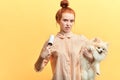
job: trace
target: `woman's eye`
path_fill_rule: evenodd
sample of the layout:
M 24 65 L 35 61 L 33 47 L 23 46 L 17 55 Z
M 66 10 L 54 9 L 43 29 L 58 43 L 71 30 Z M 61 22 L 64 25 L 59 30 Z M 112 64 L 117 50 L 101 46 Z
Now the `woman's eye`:
M 70 20 L 70 22 L 74 22 L 74 20 Z
M 69 20 L 65 19 L 63 19 L 64 22 L 65 20 L 65 22 Z

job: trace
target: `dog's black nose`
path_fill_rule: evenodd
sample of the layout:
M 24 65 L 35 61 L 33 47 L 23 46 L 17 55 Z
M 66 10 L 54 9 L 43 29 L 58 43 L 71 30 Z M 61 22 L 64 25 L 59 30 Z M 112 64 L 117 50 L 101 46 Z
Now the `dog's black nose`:
M 102 50 L 98 53 L 101 54 L 103 51 Z

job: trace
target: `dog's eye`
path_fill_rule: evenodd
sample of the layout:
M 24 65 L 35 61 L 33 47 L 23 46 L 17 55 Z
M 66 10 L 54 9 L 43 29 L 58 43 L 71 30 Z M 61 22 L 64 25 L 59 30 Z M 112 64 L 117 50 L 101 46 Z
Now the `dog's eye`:
M 100 49 L 100 47 L 97 48 Z
M 102 49 L 105 50 L 105 48 Z

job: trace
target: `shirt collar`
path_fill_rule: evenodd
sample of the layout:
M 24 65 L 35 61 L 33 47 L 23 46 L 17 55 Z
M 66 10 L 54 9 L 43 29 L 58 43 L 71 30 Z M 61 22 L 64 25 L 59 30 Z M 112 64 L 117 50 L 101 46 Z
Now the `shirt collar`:
M 62 39 L 66 38 L 70 39 L 73 35 L 73 33 L 71 32 L 67 33 L 63 32 L 58 32 L 57 36 Z

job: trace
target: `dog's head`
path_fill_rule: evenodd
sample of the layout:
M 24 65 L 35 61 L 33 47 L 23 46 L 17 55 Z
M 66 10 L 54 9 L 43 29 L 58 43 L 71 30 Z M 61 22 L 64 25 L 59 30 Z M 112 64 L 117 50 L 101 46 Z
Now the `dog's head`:
M 98 38 L 94 38 L 92 41 L 92 43 L 94 47 L 97 52 L 97 54 L 92 53 L 94 54 L 93 55 L 95 58 L 96 59 L 99 61 L 103 60 L 107 54 L 108 50 L 108 43 L 103 41 L 102 40 Z

